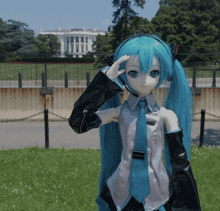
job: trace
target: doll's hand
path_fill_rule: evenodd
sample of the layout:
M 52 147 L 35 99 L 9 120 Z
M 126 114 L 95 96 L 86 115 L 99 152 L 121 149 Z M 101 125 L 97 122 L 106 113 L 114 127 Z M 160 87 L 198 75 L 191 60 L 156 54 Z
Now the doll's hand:
M 109 69 L 105 71 L 105 74 L 112 80 L 114 80 L 115 79 L 125 71 L 124 69 L 119 71 L 118 68 L 119 70 L 119 65 L 123 62 L 128 60 L 131 57 L 127 55 L 125 55 L 121 57 L 115 62 L 113 64 Z

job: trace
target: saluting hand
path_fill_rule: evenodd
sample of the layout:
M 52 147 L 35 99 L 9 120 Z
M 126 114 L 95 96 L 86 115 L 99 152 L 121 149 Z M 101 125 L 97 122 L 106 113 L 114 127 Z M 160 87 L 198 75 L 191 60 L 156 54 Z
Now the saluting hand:
M 110 68 L 104 71 L 104 72 L 109 78 L 113 80 L 114 79 L 115 79 L 125 71 L 124 69 L 123 69 L 119 71 L 118 68 L 119 70 L 119 65 L 123 62 L 128 60 L 130 57 L 129 55 L 125 55 L 121 57 L 115 62 L 113 64 Z

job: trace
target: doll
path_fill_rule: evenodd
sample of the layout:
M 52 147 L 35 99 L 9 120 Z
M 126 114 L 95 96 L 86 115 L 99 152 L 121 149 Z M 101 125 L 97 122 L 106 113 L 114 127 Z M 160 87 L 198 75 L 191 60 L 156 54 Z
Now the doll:
M 111 67 L 106 67 L 99 71 L 82 95 L 74 105 L 73 111 L 68 122 L 75 132 L 82 133 L 94 128 L 100 127 L 101 153 L 101 168 L 99 194 L 97 201 L 100 211 L 151 211 L 155 210 L 162 211 L 201 211 L 200 204 L 196 185 L 190 165 L 191 108 L 192 104 L 191 93 L 182 66 L 173 56 L 170 47 L 156 36 L 138 35 L 130 38 L 121 43 L 114 54 L 114 61 Z M 164 107 L 158 105 L 152 91 L 160 86 L 166 80 L 171 80 Z M 128 99 L 121 105 L 120 95 L 126 86 L 130 92 Z M 165 165 L 162 158 L 164 152 Z

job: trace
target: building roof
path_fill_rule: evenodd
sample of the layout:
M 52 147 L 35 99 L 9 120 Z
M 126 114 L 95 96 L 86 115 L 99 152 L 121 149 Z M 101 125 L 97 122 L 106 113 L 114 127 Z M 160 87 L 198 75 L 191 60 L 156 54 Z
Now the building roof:
M 41 32 L 48 32 L 46 33 L 50 32 L 48 33 L 59 32 L 63 33 L 76 32 L 93 32 L 98 33 L 96 32 L 101 32 L 105 33 L 106 32 L 98 29 L 85 29 L 77 28 L 71 29 L 67 29 L 57 28 L 59 29 L 51 30 L 41 30 Z

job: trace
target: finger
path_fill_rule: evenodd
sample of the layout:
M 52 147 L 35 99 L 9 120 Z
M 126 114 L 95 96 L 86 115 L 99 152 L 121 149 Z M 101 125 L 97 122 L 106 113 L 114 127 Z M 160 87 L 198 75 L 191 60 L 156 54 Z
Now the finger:
M 155 116 L 155 117 L 149 114 L 146 114 L 146 116 L 147 120 L 152 121 L 156 121 L 157 120 L 157 116 Z
M 123 69 L 119 71 L 118 70 L 118 75 L 120 75 L 126 71 Z
M 104 74 L 109 70 L 109 69 L 109 68 L 102 71 Z
M 131 57 L 129 55 L 125 55 L 121 57 L 115 62 L 118 64 L 119 64 L 129 59 Z

